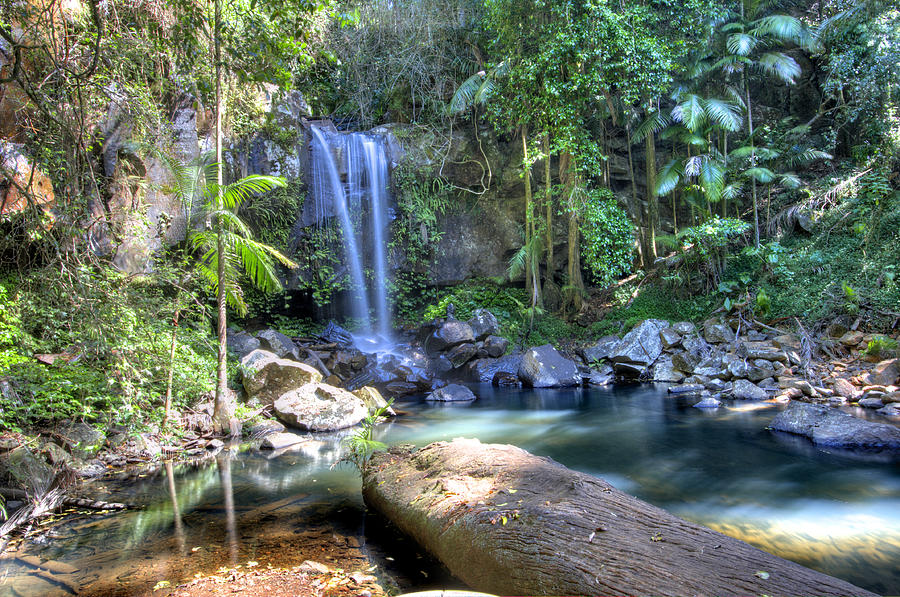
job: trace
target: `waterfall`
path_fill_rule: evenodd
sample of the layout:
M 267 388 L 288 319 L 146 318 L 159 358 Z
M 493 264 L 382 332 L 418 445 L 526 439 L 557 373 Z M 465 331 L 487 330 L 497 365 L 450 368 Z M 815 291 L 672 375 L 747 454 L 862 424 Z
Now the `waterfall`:
M 317 126 L 311 126 L 313 140 L 310 164 L 310 187 L 317 225 L 322 225 L 329 214 L 335 214 L 340 224 L 343 239 L 344 259 L 351 275 L 350 304 L 350 315 L 362 323 L 363 329 L 378 336 L 383 340 L 389 340 L 391 333 L 391 318 L 387 295 L 387 282 L 389 274 L 387 263 L 388 180 L 388 167 L 382 139 L 378 136 L 364 133 L 327 133 Z M 371 272 L 371 282 L 367 283 L 365 272 L 368 267 Z M 375 326 L 372 319 L 372 305 L 374 309 Z

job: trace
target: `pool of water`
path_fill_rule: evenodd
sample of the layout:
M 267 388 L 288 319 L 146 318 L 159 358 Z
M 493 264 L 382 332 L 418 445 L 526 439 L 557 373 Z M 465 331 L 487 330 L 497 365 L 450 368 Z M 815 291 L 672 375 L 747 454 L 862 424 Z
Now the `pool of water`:
M 751 543 L 766 550 L 882 594 L 900 594 L 900 459 L 897 454 L 858 453 L 816 449 L 807 440 L 766 430 L 779 406 L 771 404 L 735 402 L 713 411 L 692 408 L 692 400 L 668 397 L 662 387 L 639 385 L 587 390 L 520 390 L 473 386 L 480 399 L 471 404 L 431 404 L 418 400 L 397 404 L 406 414 L 377 429 L 382 442 L 422 444 L 464 436 L 487 442 L 511 443 L 584 472 L 602 477 L 621 489 L 678 515 Z M 151 590 L 158 581 L 178 582 L 229 564 L 288 565 L 311 559 L 351 567 L 379 566 L 376 571 L 405 590 L 461 586 L 405 539 L 387 531 L 375 516 L 365 514 L 354 470 L 331 466 L 339 458 L 341 435 L 319 435 L 299 451 L 276 455 L 236 449 L 204 464 L 170 466 L 133 478 L 123 487 L 109 489 L 113 498 L 145 505 L 145 509 L 101 517 L 77 518 L 58 526 L 38 543 L 26 543 L 17 553 L 71 565 L 69 573 L 36 575 L 34 569 L 15 559 L 0 560 L 0 594 L 38 595 L 67 594 L 125 595 Z

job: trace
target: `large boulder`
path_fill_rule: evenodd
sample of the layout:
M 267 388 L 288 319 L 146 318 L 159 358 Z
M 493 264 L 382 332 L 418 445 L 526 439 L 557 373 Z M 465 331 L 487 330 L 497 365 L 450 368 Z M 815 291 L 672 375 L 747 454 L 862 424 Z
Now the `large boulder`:
M 378 390 L 370 386 L 364 386 L 352 392 L 356 396 L 362 400 L 367 407 L 371 415 L 380 409 L 387 407 L 384 413 L 390 416 L 395 416 L 396 412 L 391 408 Z
M 519 354 L 512 354 L 497 358 L 491 358 L 477 359 L 468 363 L 465 369 L 467 379 L 474 382 L 491 383 L 497 373 L 502 371 L 517 377 L 520 364 L 523 356 Z
M 249 397 L 258 399 L 261 404 L 266 405 L 272 404 L 283 394 L 309 383 L 317 383 L 323 380 L 322 374 L 310 365 L 291 360 L 278 358 L 274 353 L 258 349 L 243 357 L 241 364 L 243 372 L 243 385 Z
M 806 436 L 815 444 L 830 446 L 853 448 L 879 448 L 900 449 L 900 428 L 888 424 L 869 422 L 846 413 L 827 406 L 798 402 L 791 402 L 788 407 L 774 418 L 770 426 L 771 429 Z
M 685 378 L 684 374 L 674 366 L 672 358 L 667 355 L 662 355 L 651 368 L 651 380 L 659 382 L 669 382 L 676 383 L 680 382 Z
M 649 319 L 642 322 L 625 335 L 621 343 L 610 356 L 616 371 L 628 375 L 640 375 L 659 357 L 663 350 L 663 346 L 659 332 L 668 326 L 668 321 Z
M 598 362 L 607 359 L 616 352 L 622 341 L 618 336 L 612 335 L 600 338 L 594 345 L 582 349 L 581 354 L 586 363 Z
M 468 388 L 459 384 L 449 384 L 446 386 L 438 389 L 427 395 L 425 400 L 429 401 L 450 402 L 472 401 L 476 399 L 475 394 Z
M 259 332 L 256 336 L 259 340 L 262 348 L 268 350 L 277 355 L 280 359 L 288 356 L 299 359 L 299 350 L 290 337 L 270 328 Z
M 471 343 L 464 343 L 453 347 L 447 351 L 446 356 L 453 368 L 460 368 L 476 356 L 477 350 L 476 346 Z
M 900 379 L 900 359 L 895 358 L 879 362 L 864 378 L 867 384 L 872 385 L 882 385 L 880 386 L 895 385 Z
M 57 429 L 57 435 L 65 448 L 69 450 L 73 455 L 79 458 L 86 459 L 94 457 L 104 446 L 106 442 L 106 435 L 98 430 L 94 427 L 83 422 L 69 422 Z
M 493 335 L 489 335 L 484 341 L 482 347 L 488 356 L 494 358 L 498 358 L 504 355 L 509 347 L 509 341 L 504 337 Z
M 30 493 L 38 493 L 48 488 L 54 475 L 53 469 L 41 458 L 25 446 L 19 446 L 2 455 L 0 459 L 0 480 L 4 485 L 24 489 Z
M 581 376 L 574 362 L 561 356 L 552 345 L 548 344 L 530 349 L 523 354 L 518 370 L 518 375 L 524 385 L 537 388 L 548 387 L 565 387 L 581 385 Z
M 734 341 L 735 335 L 730 326 L 718 320 L 711 319 L 704 322 L 703 335 L 706 341 L 714 344 L 723 343 L 728 343 Z
M 234 330 L 229 328 L 226 332 L 227 349 L 241 359 L 261 346 L 260 340 L 243 330 Z
M 311 431 L 330 431 L 353 426 L 359 423 L 369 414 L 369 410 L 363 400 L 347 391 L 327 384 L 313 382 L 287 392 L 274 401 L 273 407 L 276 417 L 288 426 Z
M 768 398 L 767 392 L 763 389 L 749 381 L 742 379 L 737 379 L 734 382 L 731 394 L 733 398 L 743 400 L 764 400 Z
M 497 318 L 489 311 L 485 309 L 476 309 L 473 314 L 472 318 L 467 321 L 473 332 L 476 340 L 483 340 L 490 336 L 499 333 L 500 327 Z
M 428 336 L 424 343 L 424 347 L 428 356 L 433 356 L 455 346 L 465 343 L 474 343 L 475 337 L 472 327 L 467 323 L 456 320 L 451 320 L 443 323 Z

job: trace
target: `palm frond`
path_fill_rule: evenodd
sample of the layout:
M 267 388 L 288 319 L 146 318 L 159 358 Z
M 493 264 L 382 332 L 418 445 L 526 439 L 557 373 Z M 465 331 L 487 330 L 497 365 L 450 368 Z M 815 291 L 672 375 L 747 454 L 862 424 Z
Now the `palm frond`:
M 740 56 L 748 56 L 759 43 L 759 37 L 745 33 L 739 32 L 728 36 L 726 40 L 726 47 L 730 53 Z
M 216 205 L 221 197 L 222 205 L 217 207 L 235 210 L 245 201 L 254 195 L 268 192 L 274 188 L 286 186 L 286 180 L 281 177 L 254 174 L 245 177 L 233 183 L 221 187 L 215 183 L 211 183 L 206 186 L 205 193 L 208 201 Z
M 793 84 L 795 80 L 801 73 L 801 68 L 797 62 L 791 57 L 781 52 L 765 52 L 753 66 L 755 68 L 766 74 L 774 76 L 786 83 Z
M 792 168 L 799 165 L 803 165 L 820 160 L 829 160 L 833 158 L 833 156 L 825 151 L 809 148 L 789 153 L 785 157 L 785 163 L 788 168 Z
M 699 180 L 708 200 L 713 203 L 718 202 L 722 195 L 725 184 L 725 166 L 721 162 L 707 158 L 702 161 L 699 177 Z
M 687 159 L 684 164 L 684 175 L 687 177 L 695 177 L 699 175 L 701 170 L 702 162 L 703 161 L 701 156 L 692 156 Z
M 775 173 L 770 169 L 763 167 L 754 167 L 746 170 L 742 173 L 746 177 L 755 180 L 760 183 L 765 184 L 772 182 L 775 178 Z
M 739 197 L 744 186 L 739 182 L 732 182 L 725 186 L 722 190 L 722 197 L 727 200 L 731 201 Z
M 657 196 L 664 196 L 673 191 L 682 180 L 682 173 L 685 169 L 685 164 L 682 160 L 673 159 L 661 168 L 657 174 L 657 185 L 656 192 Z
M 449 109 L 451 114 L 457 114 L 463 112 L 476 104 L 476 97 L 485 81 L 486 76 L 482 71 L 469 77 L 458 86 L 449 104 Z
M 740 130 L 743 120 L 739 106 L 722 99 L 714 98 L 708 98 L 703 101 L 704 111 L 709 119 L 723 129 L 734 132 Z
M 782 186 L 789 188 L 794 189 L 798 188 L 802 186 L 802 181 L 798 175 L 792 172 L 785 173 L 778 174 L 778 179 Z
M 671 123 L 671 119 L 661 111 L 655 110 L 648 115 L 635 129 L 632 138 L 634 142 L 638 142 L 643 141 L 646 136 L 653 133 L 658 133 Z
M 771 37 L 783 41 L 790 41 L 798 44 L 804 37 L 805 26 L 800 20 L 792 16 L 783 14 L 764 16 L 754 22 L 750 30 L 750 34 L 757 38 Z
M 701 98 L 697 94 L 689 93 L 679 98 L 679 102 L 672 111 L 672 119 L 683 124 L 689 130 L 693 132 L 700 130 L 707 119 L 707 115 Z

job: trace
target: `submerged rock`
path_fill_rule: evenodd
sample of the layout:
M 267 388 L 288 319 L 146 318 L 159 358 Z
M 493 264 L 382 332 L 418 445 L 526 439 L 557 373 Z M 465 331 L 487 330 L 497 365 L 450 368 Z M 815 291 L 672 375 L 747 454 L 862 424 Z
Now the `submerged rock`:
M 887 424 L 870 422 L 853 416 L 847 413 L 825 406 L 792 401 L 788 407 L 774 418 L 771 424 L 770 429 L 806 436 L 816 444 L 839 447 L 858 448 L 881 448 L 900 449 L 900 428 Z
M 459 384 L 448 384 L 447 386 L 438 389 L 426 396 L 425 400 L 430 401 L 448 402 L 467 401 L 472 401 L 477 398 L 473 392 L 468 388 Z
M 308 431 L 329 431 L 346 428 L 357 424 L 368 415 L 368 409 L 360 398 L 345 390 L 322 383 L 309 383 L 301 387 L 287 392 L 274 402 L 273 408 L 278 419 L 290 426 Z
M 296 434 L 288 432 L 275 432 L 265 436 L 260 446 L 261 449 L 277 450 L 298 444 L 304 441 L 304 438 Z
M 512 354 L 497 358 L 491 358 L 477 359 L 468 363 L 465 369 L 466 375 L 466 379 L 475 382 L 487 383 L 491 382 L 498 372 L 505 372 L 517 377 L 522 357 L 520 354 Z
M 524 354 L 518 369 L 518 375 L 524 385 L 537 388 L 548 387 L 565 387 L 581 385 L 581 377 L 574 362 L 565 358 L 550 344 L 541 346 L 529 349 Z
M 711 396 L 707 396 L 697 403 L 692 406 L 695 408 L 710 408 L 708 409 L 719 408 L 721 405 L 721 401 Z
M 749 381 L 741 379 L 735 379 L 731 393 L 733 398 L 741 400 L 764 400 L 768 398 L 768 393 L 763 389 Z

